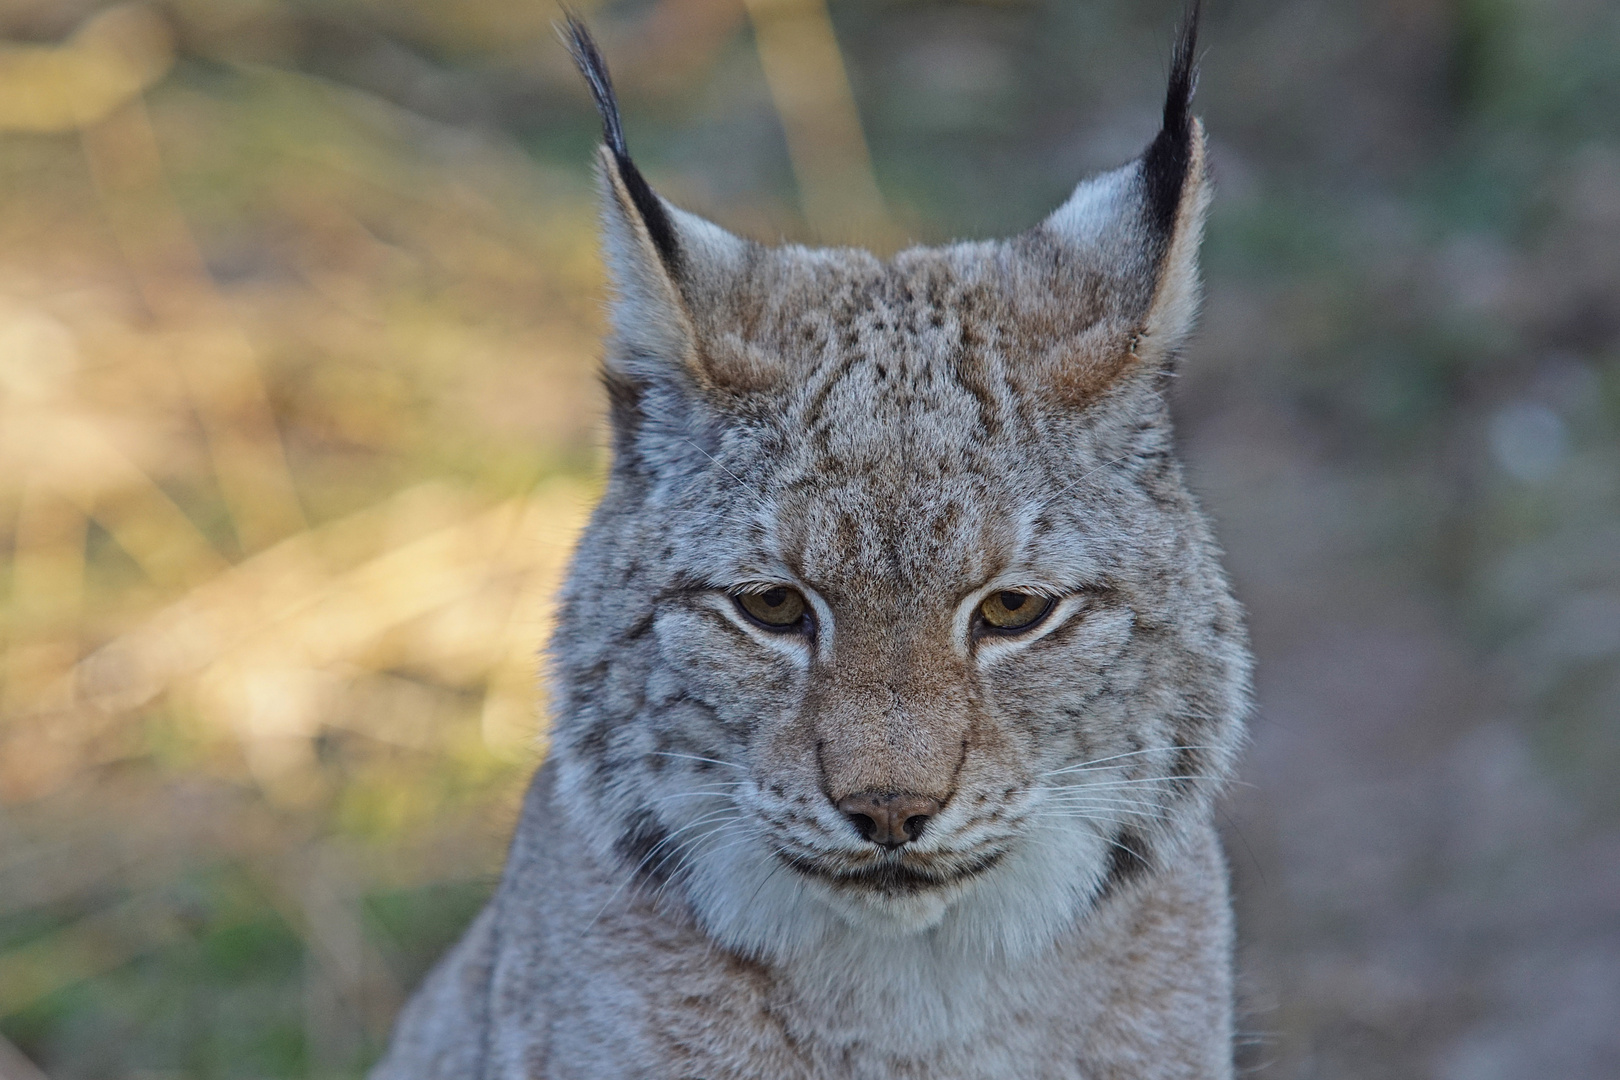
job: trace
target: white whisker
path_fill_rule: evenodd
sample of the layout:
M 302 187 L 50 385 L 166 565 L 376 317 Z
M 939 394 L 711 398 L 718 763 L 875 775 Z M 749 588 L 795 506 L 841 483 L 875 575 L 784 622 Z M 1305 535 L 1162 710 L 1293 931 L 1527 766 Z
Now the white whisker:
M 1219 750 L 1220 747 L 1209 745 L 1190 745 L 1188 746 L 1175 746 L 1138 750 L 1085 761 L 1041 774 L 1042 778 L 1069 773 L 1092 770 L 1104 765 L 1105 763 L 1138 756 L 1184 750 Z
M 1220 776 L 1201 774 L 1187 774 L 1173 776 L 1132 778 L 1102 781 L 1088 781 L 1064 785 L 1050 785 L 1040 790 L 1107 790 L 1120 787 L 1153 784 L 1175 784 L 1184 781 L 1220 781 L 1226 778 Z
M 742 765 L 717 759 L 695 755 L 671 752 L 653 751 L 653 755 L 708 763 L 733 768 L 746 773 L 748 769 Z
M 740 784 L 729 788 L 683 791 L 663 795 L 651 800 L 650 803 L 659 805 L 672 800 L 691 798 L 716 798 L 735 799 L 735 792 L 740 790 L 745 786 Z

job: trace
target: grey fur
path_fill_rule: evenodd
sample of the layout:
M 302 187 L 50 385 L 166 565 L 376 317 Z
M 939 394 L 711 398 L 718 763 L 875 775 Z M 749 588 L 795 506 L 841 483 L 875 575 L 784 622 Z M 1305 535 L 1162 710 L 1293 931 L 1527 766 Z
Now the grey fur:
M 1198 306 L 1196 251 L 1208 194 L 1202 129 L 1181 104 L 1184 175 L 1171 213 L 1152 203 L 1167 187 L 1153 155 L 1085 184 L 1045 223 L 1010 241 L 912 249 L 884 262 L 860 251 L 756 246 L 661 202 L 680 258 L 671 261 L 627 185 L 622 151 L 601 156 L 606 250 L 619 297 L 605 363 L 617 445 L 607 490 L 578 546 L 551 647 L 552 754 L 532 785 L 498 894 L 404 1012 L 376 1080 L 658 1077 L 753 1080 L 1231 1077 L 1231 932 L 1225 868 L 1209 817 L 1241 743 L 1250 664 L 1244 630 L 1207 526 L 1174 459 L 1162 383 Z M 891 853 L 863 840 L 833 805 L 845 794 L 915 792 L 945 803 L 919 839 Z M 1053 613 L 1022 636 L 984 633 L 972 615 L 986 595 L 1010 589 L 1054 597 Z M 733 595 L 778 586 L 798 588 L 812 605 L 814 633 L 769 631 L 740 612 Z M 1184 36 L 1180 81 L 1190 95 L 1192 46 Z

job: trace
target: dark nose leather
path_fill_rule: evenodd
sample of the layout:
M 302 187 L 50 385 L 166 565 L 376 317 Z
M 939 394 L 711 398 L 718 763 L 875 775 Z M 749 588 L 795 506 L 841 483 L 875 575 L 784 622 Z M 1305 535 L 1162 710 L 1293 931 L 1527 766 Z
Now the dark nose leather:
M 943 809 L 940 801 L 926 796 L 902 793 L 860 793 L 840 800 L 836 805 L 865 839 L 891 850 L 918 838 L 929 820 Z

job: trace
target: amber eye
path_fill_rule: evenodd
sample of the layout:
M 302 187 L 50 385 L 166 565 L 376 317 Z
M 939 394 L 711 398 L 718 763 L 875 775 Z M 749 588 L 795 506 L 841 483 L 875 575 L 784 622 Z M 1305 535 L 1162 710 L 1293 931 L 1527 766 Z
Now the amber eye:
M 805 622 L 807 607 L 804 597 L 796 590 L 778 586 L 762 592 L 737 594 L 734 598 L 738 606 L 752 620 L 768 629 L 782 631 L 797 629 Z
M 979 613 L 984 623 L 992 629 L 1002 631 L 1015 631 L 1029 628 L 1039 621 L 1052 607 L 1053 602 L 1050 598 L 1034 594 L 1012 591 L 1001 591 L 990 595 L 980 606 Z

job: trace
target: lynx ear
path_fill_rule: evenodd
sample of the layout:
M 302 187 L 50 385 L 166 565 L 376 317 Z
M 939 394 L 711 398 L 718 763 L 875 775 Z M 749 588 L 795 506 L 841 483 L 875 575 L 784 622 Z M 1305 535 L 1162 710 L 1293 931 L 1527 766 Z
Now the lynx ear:
M 1209 197 L 1204 130 L 1190 110 L 1196 82 L 1196 50 L 1200 0 L 1191 0 L 1177 40 L 1161 130 L 1142 156 L 1126 166 L 1084 182 L 1037 230 L 1069 252 L 1079 266 L 1101 278 L 1109 321 L 1120 320 L 1130 328 L 1132 358 L 1157 364 L 1171 357 L 1192 327 L 1200 297 L 1198 253 Z
M 616 296 L 612 308 L 616 347 L 609 350 L 606 375 L 615 399 L 616 422 L 623 394 L 650 380 L 688 377 L 702 389 L 725 385 L 741 373 L 728 371 L 710 358 L 701 340 L 703 314 L 726 295 L 742 271 L 752 245 L 701 218 L 673 207 L 653 191 L 628 154 L 616 98 L 606 64 L 585 26 L 570 12 L 560 33 L 588 85 L 602 120 L 604 144 L 598 155 L 598 179 L 601 190 L 604 256 Z

